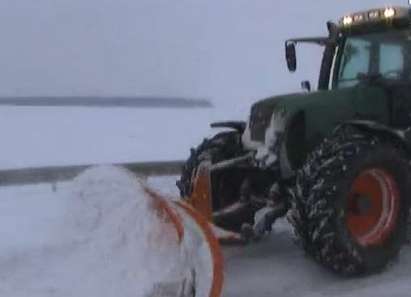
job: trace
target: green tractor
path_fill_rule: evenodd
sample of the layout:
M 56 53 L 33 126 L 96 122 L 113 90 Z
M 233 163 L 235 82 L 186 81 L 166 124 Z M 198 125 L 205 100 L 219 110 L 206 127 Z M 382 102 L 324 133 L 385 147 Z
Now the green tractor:
M 411 148 L 411 9 L 401 7 L 390 7 L 361 12 L 346 16 L 338 24 L 327 22 L 329 37 L 291 39 L 285 42 L 287 66 L 291 72 L 296 70 L 296 44 L 313 43 L 324 47 L 317 92 L 311 92 L 309 82 L 302 83 L 305 92 L 268 98 L 253 104 L 248 122 L 228 122 L 214 123 L 211 127 L 228 128 L 191 151 L 191 155 L 184 166 L 181 178 L 177 183 L 182 197 L 206 216 L 218 227 L 238 232 L 247 238 L 258 238 L 268 232 L 277 218 L 285 215 L 292 224 L 301 246 L 319 262 L 337 273 L 348 275 L 371 273 L 382 269 L 398 254 L 401 245 L 405 242 L 411 190 L 410 185 L 409 166 Z

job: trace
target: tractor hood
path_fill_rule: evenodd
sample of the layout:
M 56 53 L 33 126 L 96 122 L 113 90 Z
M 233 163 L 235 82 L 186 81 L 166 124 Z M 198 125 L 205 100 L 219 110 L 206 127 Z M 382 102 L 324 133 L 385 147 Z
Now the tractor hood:
M 293 113 L 299 110 L 305 110 L 308 106 L 313 105 L 313 102 L 323 102 L 325 96 L 330 97 L 338 95 L 341 92 L 329 92 L 319 91 L 321 92 L 303 93 L 298 93 L 285 95 L 275 96 L 262 100 L 254 104 L 251 109 L 251 113 L 249 119 L 248 127 L 250 134 L 250 140 L 256 142 L 264 142 L 265 140 L 266 131 L 269 127 L 274 113 L 279 117 L 284 118 Z
M 250 131 L 251 141 L 264 142 L 265 136 L 266 131 L 270 124 L 271 119 L 274 112 L 280 112 L 285 113 L 285 110 L 283 108 L 287 103 L 287 101 L 292 102 L 290 101 L 297 100 L 303 102 L 302 100 L 307 97 L 307 94 L 291 94 L 285 95 L 271 97 L 260 101 L 256 103 L 252 106 L 250 115 L 249 120 L 248 127 Z
M 374 97 L 381 93 L 381 88 L 359 87 L 355 87 L 336 90 L 291 94 L 271 97 L 260 101 L 254 104 L 251 109 L 251 113 L 245 130 L 242 136 L 242 144 L 246 150 L 256 151 L 255 160 L 263 167 L 270 167 L 279 162 L 282 172 L 291 172 L 290 168 L 296 168 L 307 152 L 311 149 L 340 122 L 354 117 L 355 109 L 353 98 L 364 97 L 365 93 Z
M 339 114 L 343 115 L 347 112 L 347 116 L 352 115 L 354 108 L 352 101 L 348 98 L 354 98 L 364 93 L 379 93 L 381 89 L 366 87 L 355 87 L 326 91 L 321 91 L 306 93 L 297 93 L 272 97 L 259 101 L 252 106 L 250 115 L 246 130 L 243 136 L 243 142 L 245 147 L 249 149 L 256 149 L 263 145 L 268 146 L 267 139 L 271 134 L 284 131 L 289 123 L 297 113 L 304 113 L 305 117 L 309 117 L 310 129 L 321 130 L 326 119 L 335 118 L 339 118 Z

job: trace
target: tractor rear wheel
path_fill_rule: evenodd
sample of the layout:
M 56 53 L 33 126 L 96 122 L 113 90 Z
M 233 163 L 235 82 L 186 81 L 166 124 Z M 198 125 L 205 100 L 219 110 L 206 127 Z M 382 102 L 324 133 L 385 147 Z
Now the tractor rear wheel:
M 305 165 L 297 177 L 297 188 L 295 198 L 294 226 L 305 250 L 322 264 L 338 273 L 349 275 L 375 272 L 385 267 L 397 254 L 405 239 L 409 206 L 408 196 L 410 192 L 409 179 L 409 167 L 401 151 L 376 136 L 363 133 L 351 127 L 341 127 L 328 139 L 308 157 Z

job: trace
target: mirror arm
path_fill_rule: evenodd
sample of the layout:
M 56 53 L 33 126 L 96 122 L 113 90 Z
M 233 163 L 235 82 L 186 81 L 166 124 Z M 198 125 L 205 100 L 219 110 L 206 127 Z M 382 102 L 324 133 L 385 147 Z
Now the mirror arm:
M 337 43 L 338 38 L 340 33 L 340 29 L 338 26 L 338 25 L 331 21 L 328 21 L 327 24 L 327 28 L 329 32 L 329 43 L 331 43 L 331 45 L 336 45 Z
M 311 92 L 311 85 L 310 81 L 306 80 L 301 82 L 301 86 L 302 90 L 307 92 Z

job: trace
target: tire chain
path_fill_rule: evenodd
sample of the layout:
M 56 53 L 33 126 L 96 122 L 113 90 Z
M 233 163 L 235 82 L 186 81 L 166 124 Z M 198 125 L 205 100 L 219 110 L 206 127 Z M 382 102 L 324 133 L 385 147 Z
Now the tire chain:
M 348 168 L 347 159 L 357 156 L 361 152 L 381 142 L 377 137 L 360 133 L 355 129 L 349 126 L 343 126 L 336 129 L 330 138 L 325 139 L 323 143 L 308 156 L 307 161 L 297 175 L 296 187 L 293 191 L 293 209 L 291 217 L 296 235 L 305 251 L 327 267 L 341 274 L 350 275 L 360 273 L 362 262 L 361 257 L 350 243 L 345 243 L 343 247 L 339 242 L 336 229 L 332 221 L 337 216 L 342 216 L 343 212 L 338 213 L 333 205 L 337 189 L 337 184 L 341 176 L 341 172 L 346 172 Z

